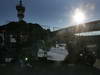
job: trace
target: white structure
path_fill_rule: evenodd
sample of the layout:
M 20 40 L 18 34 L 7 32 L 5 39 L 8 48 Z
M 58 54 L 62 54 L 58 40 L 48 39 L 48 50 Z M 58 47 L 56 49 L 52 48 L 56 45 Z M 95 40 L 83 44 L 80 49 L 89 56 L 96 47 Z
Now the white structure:
M 39 49 L 38 53 L 37 54 L 38 57 L 44 57 L 44 50 L 43 49 Z
M 49 51 L 47 53 L 47 60 L 58 61 L 64 61 L 64 60 L 66 57 L 66 55 L 67 57 L 69 53 L 68 52 L 66 48 L 65 49 L 66 45 L 67 44 L 56 44 L 56 47 L 51 47 Z M 42 49 L 39 49 L 39 50 L 37 54 L 38 57 L 44 57 L 46 55 L 44 53 L 46 52 Z
M 14 35 L 10 35 L 10 42 L 12 43 L 16 43 L 16 39 L 12 36 Z
M 56 44 L 56 47 L 53 47 L 50 49 L 51 50 L 47 52 L 47 58 L 48 60 L 59 61 L 64 61 L 64 60 L 66 57 L 66 55 L 67 57 L 69 53 L 68 52 L 66 48 L 64 47 L 67 45 L 63 44 Z

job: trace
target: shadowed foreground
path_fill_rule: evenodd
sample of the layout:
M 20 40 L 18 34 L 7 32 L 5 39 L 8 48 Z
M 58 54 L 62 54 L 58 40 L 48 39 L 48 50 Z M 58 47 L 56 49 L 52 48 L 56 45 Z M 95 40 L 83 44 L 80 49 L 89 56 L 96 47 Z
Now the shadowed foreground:
M 100 75 L 100 70 L 94 67 L 92 67 L 84 65 L 66 65 L 68 64 L 60 65 L 58 66 L 57 64 L 45 63 L 35 63 L 34 62 L 33 67 L 29 67 L 25 66 L 26 67 L 21 67 L 18 65 L 12 65 L 0 66 L 0 75 Z

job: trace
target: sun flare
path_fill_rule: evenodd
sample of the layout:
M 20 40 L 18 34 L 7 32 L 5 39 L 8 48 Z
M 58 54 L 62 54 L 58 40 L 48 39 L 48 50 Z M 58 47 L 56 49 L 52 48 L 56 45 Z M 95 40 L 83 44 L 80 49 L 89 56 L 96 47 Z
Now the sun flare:
M 80 9 L 76 9 L 73 16 L 73 19 L 75 23 L 79 24 L 84 22 L 86 18 L 85 13 Z

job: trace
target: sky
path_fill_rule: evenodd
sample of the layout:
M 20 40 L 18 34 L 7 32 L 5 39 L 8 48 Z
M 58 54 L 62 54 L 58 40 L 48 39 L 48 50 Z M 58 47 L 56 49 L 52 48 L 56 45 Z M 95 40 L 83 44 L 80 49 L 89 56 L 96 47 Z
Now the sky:
M 75 23 L 72 18 L 74 13 L 76 9 L 81 9 L 85 14 L 86 18 L 84 22 L 88 22 L 98 20 L 100 20 L 100 0 L 23 0 L 23 5 L 24 5 L 26 9 L 25 13 L 25 17 L 24 20 L 29 23 L 29 22 L 33 23 L 37 23 L 44 26 L 53 28 L 57 29 L 62 28 L 69 26 L 75 25 Z M 0 0 L 0 25 L 6 24 L 7 23 L 11 21 L 16 21 L 18 20 L 17 16 L 16 5 L 18 2 L 18 0 Z

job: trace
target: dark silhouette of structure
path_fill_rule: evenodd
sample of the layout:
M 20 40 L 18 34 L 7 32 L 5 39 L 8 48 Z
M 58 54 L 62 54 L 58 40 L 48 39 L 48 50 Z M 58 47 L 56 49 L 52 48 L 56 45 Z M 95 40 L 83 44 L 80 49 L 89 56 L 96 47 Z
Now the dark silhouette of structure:
M 22 21 L 24 17 L 25 8 L 22 3 L 22 0 L 20 0 L 18 5 L 16 6 L 17 14 L 19 21 Z
M 91 36 L 86 35 L 88 36 L 82 36 L 79 34 L 89 32 L 100 31 L 100 20 L 95 21 L 91 22 L 90 22 L 78 25 L 73 26 L 66 28 L 58 30 L 53 32 L 54 37 L 52 38 L 55 40 L 62 41 L 66 42 L 68 50 L 70 51 L 68 52 L 74 55 L 72 57 L 78 56 L 77 55 L 80 51 L 81 50 L 87 47 L 90 47 L 91 50 L 96 52 L 97 58 L 100 58 L 100 35 L 95 35 L 91 33 Z M 74 35 L 77 34 L 79 35 Z
M 9 57 L 18 58 L 33 57 L 37 57 L 38 47 L 39 49 L 39 44 L 41 41 L 42 40 L 46 41 L 45 40 L 47 39 L 48 35 L 48 30 L 43 29 L 39 24 L 36 24 L 28 23 L 23 20 L 24 16 L 25 8 L 22 3 L 22 0 L 20 0 L 18 5 L 16 7 L 18 14 L 17 14 L 19 21 L 17 22 L 11 22 L 2 26 L 0 26 L 0 52 L 1 56 L 0 56 L 1 58 L 3 54 L 3 57 Z

